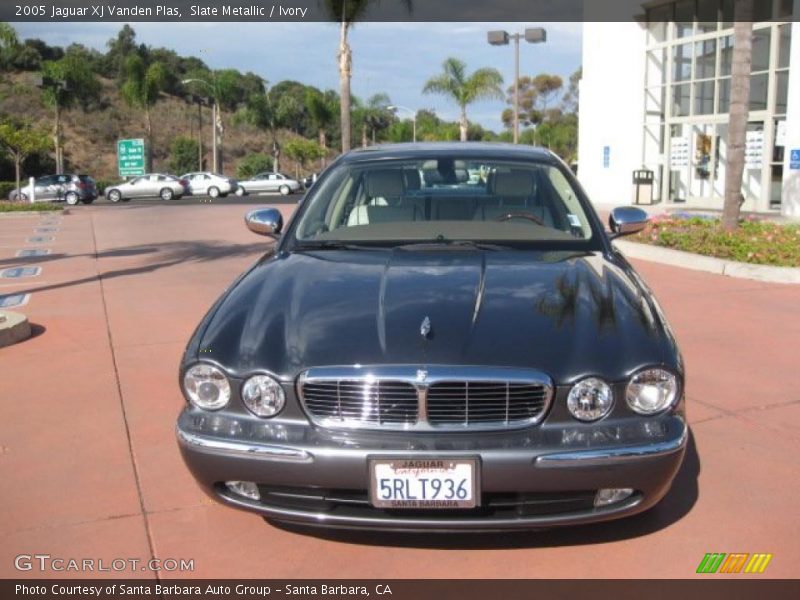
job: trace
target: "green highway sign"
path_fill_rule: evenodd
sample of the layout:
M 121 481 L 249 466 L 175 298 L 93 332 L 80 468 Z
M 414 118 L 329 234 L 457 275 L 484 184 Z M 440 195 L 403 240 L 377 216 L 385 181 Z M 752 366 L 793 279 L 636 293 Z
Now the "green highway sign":
M 145 174 L 145 148 L 143 139 L 128 139 L 117 141 L 118 172 L 121 177 L 137 176 Z

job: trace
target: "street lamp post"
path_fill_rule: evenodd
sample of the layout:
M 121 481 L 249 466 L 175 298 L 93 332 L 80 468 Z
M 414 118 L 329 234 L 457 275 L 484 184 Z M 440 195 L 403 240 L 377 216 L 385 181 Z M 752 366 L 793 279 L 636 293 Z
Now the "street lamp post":
M 412 138 L 413 142 L 417 142 L 417 112 L 407 107 L 402 106 L 398 105 L 390 105 L 385 108 L 390 111 L 403 110 L 408 112 L 411 114 L 412 122 Z
M 216 87 L 215 85 L 203 79 L 195 78 L 190 79 L 186 79 L 181 82 L 184 85 L 192 83 L 199 83 L 208 87 L 212 92 L 212 97 L 213 101 L 212 106 L 212 169 L 215 173 L 219 172 L 218 141 L 218 113 L 219 109 L 217 100 Z M 202 158 L 200 170 L 202 170 Z
M 515 67 L 514 90 L 514 102 L 513 141 L 516 145 L 519 142 L 519 53 L 520 39 L 524 39 L 530 43 L 544 43 L 547 39 L 546 30 L 543 28 L 526 28 L 524 33 L 518 33 L 510 34 L 503 30 L 499 30 L 489 31 L 487 35 L 488 43 L 492 45 L 509 45 L 509 40 L 513 39 L 515 46 Z

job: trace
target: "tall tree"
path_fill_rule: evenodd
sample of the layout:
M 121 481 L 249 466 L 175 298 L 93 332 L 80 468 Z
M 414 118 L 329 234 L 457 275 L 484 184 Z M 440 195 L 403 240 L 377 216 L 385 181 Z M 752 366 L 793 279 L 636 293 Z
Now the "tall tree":
M 123 98 L 130 105 L 144 110 L 146 135 L 147 139 L 146 150 L 147 171 L 153 171 L 152 154 L 152 147 L 153 143 L 151 109 L 158 100 L 166 82 L 166 76 L 165 69 L 162 63 L 157 62 L 147 65 L 142 57 L 138 54 L 132 54 L 125 61 L 123 84 L 121 90 Z
M 11 157 L 15 166 L 16 189 L 19 190 L 21 186 L 21 169 L 24 161 L 29 155 L 50 150 L 51 142 L 46 131 L 37 127 L 32 126 L 29 122 L 17 120 L 15 121 L 5 121 L 0 124 L 0 145 Z
M 443 62 L 443 72 L 427 81 L 423 89 L 423 93 L 434 93 L 444 95 L 455 101 L 460 109 L 460 115 L 459 124 L 461 141 L 466 141 L 469 124 L 466 111 L 468 106 L 476 101 L 488 99 L 503 99 L 504 95 L 502 88 L 503 78 L 499 71 L 493 68 L 482 68 L 467 76 L 465 63 L 457 58 L 450 57 Z
M 5 22 L 0 22 L 0 47 L 4 48 L 18 45 L 18 38 L 15 29 L 9 24 Z
M 55 155 L 56 172 L 61 173 L 65 171 L 62 138 L 62 111 L 73 106 L 77 103 L 81 103 L 85 108 L 89 103 L 99 98 L 101 85 L 82 53 L 74 50 L 65 54 L 61 59 L 54 61 L 44 61 L 41 71 L 44 103 L 53 109 L 54 114 L 53 140 Z
M 280 149 L 277 138 L 277 119 L 275 113 L 275 108 L 272 96 L 271 89 L 259 94 L 253 94 L 248 98 L 244 107 L 237 115 L 238 117 L 262 130 L 269 131 L 271 136 L 273 164 L 273 168 L 275 172 L 279 172 L 280 166 L 279 162 L 280 156 Z
M 324 94 L 313 88 L 306 88 L 305 103 L 310 117 L 314 126 L 317 130 L 319 144 L 323 151 L 327 153 L 327 129 L 334 123 L 336 105 L 333 101 L 333 95 Z M 321 158 L 321 167 L 325 168 L 325 154 Z
M 324 0 L 324 4 L 331 19 L 339 22 L 340 26 L 339 46 L 337 55 L 340 79 L 340 92 L 341 138 L 342 152 L 348 152 L 351 147 L 351 89 L 350 85 L 352 73 L 352 52 L 349 42 L 349 32 L 355 22 L 361 19 L 375 0 Z M 399 0 L 408 10 L 412 10 L 412 0 Z
M 742 186 L 745 162 L 746 135 L 749 112 L 750 78 L 752 62 L 753 0 L 735 0 L 734 9 L 735 19 L 733 40 L 734 44 L 733 53 L 727 148 L 727 161 L 725 173 L 725 186 L 722 225 L 725 230 L 732 231 L 737 229 L 741 206 L 744 201 Z

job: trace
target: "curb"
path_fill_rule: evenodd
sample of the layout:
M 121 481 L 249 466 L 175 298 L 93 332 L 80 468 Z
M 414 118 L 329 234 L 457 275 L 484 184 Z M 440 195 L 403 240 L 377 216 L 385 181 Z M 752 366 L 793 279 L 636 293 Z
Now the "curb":
M 674 266 L 732 277 L 772 283 L 791 284 L 800 284 L 800 268 L 750 264 L 707 256 L 666 248 L 633 242 L 615 240 L 613 243 L 625 256 Z

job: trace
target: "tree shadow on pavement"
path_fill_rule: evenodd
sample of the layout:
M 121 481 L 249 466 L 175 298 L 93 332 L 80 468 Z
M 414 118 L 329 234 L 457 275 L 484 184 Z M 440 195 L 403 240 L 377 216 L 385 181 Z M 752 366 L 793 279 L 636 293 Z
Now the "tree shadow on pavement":
M 247 256 L 259 257 L 269 250 L 270 246 L 260 242 L 245 244 L 233 244 L 214 241 L 178 241 L 155 245 L 150 244 L 112 249 L 95 254 L 73 255 L 68 256 L 91 256 L 100 259 L 134 257 L 144 255 L 149 255 L 143 264 L 112 270 L 106 270 L 78 279 L 14 291 L 20 294 L 50 291 L 97 281 L 144 274 L 180 264 L 195 263 L 203 263 L 223 259 Z M 52 256 L 36 257 L 38 263 Z
M 688 514 L 696 502 L 699 494 L 698 482 L 700 463 L 693 434 L 690 429 L 685 457 L 669 492 L 656 506 L 641 514 L 626 518 L 602 523 L 517 532 L 473 533 L 417 533 L 328 530 L 274 522 L 270 524 L 283 530 L 341 543 L 413 548 L 466 550 L 477 549 L 504 549 L 585 545 L 605 543 L 624 540 L 652 534 L 678 521 Z

